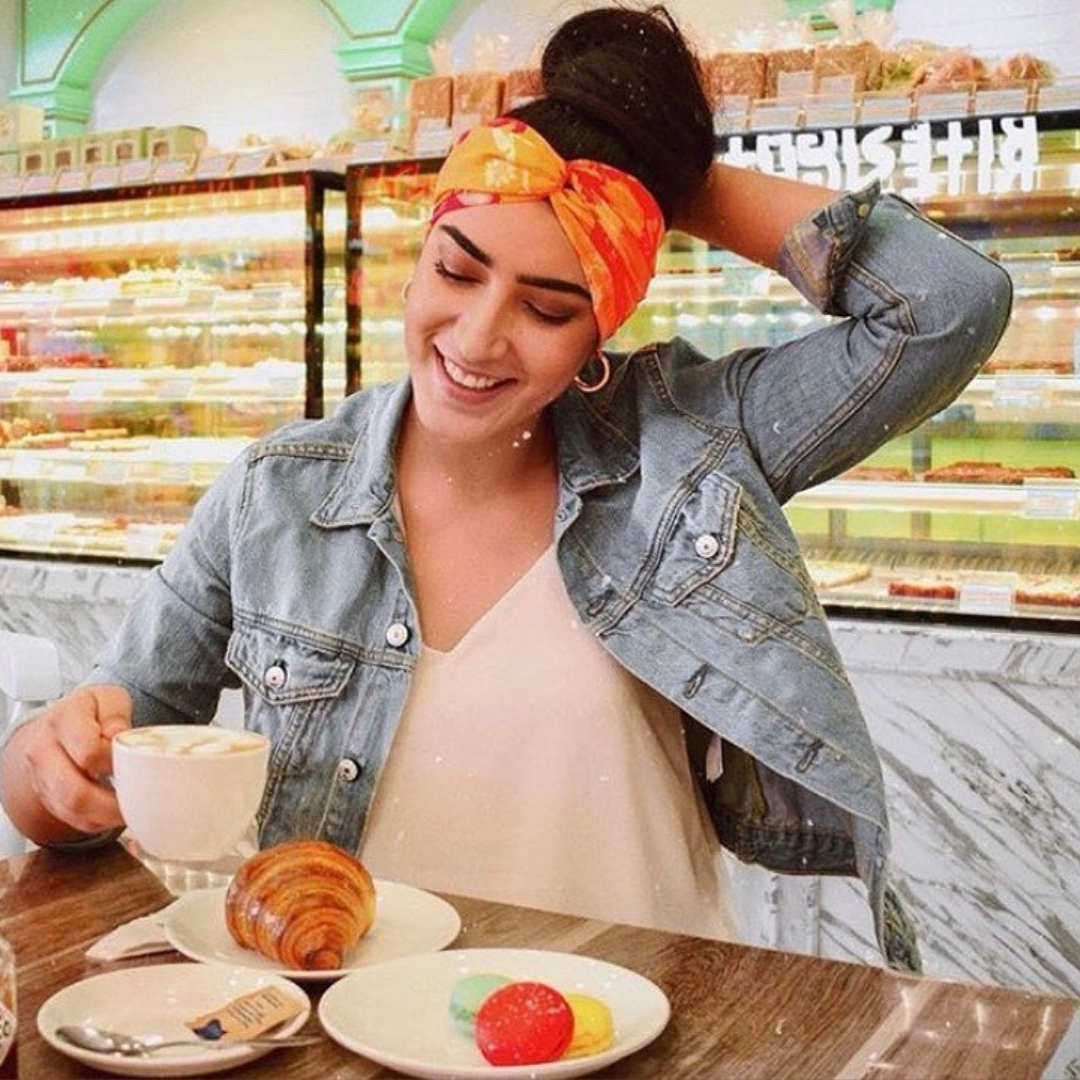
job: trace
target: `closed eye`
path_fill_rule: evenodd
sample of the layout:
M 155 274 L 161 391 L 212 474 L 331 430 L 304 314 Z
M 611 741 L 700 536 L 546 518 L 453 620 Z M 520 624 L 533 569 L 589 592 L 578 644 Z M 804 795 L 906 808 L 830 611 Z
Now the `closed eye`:
M 435 261 L 434 266 L 437 274 L 446 279 L 455 282 L 467 283 L 476 280 L 469 276 L 458 273 L 450 269 L 444 261 L 440 259 Z
M 550 325 L 558 326 L 566 324 L 573 318 L 573 314 L 559 313 L 558 314 L 547 312 L 531 303 L 527 303 L 526 306 L 534 316 L 544 323 Z
M 544 324 L 551 326 L 563 326 L 575 317 L 576 312 L 551 312 L 531 301 L 526 301 L 524 306 L 530 313 L 534 317 Z M 477 284 L 477 279 L 468 273 L 462 273 L 450 267 L 443 259 L 437 259 L 434 263 L 435 272 L 441 277 L 450 282 L 463 285 Z

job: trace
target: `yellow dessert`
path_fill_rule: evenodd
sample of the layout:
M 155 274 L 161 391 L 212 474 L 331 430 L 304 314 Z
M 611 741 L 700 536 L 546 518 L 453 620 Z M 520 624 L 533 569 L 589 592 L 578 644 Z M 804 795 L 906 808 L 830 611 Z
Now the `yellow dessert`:
M 606 1004 L 592 996 L 576 993 L 566 993 L 565 997 L 573 1016 L 573 1031 L 570 1043 L 562 1057 L 578 1057 L 599 1053 L 611 1047 L 614 1041 L 614 1030 L 611 1012 Z

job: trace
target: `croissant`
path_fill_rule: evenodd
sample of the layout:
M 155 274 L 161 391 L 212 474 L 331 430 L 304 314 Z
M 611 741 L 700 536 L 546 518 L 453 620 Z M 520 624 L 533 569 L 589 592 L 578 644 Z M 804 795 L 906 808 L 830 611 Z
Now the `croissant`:
M 346 955 L 369 930 L 374 920 L 376 904 L 374 881 L 362 863 L 346 851 L 326 841 L 306 839 L 283 842 L 254 854 L 241 865 L 227 889 L 225 901 L 226 922 L 230 935 L 240 946 L 252 949 L 293 970 L 333 970 L 342 967 Z

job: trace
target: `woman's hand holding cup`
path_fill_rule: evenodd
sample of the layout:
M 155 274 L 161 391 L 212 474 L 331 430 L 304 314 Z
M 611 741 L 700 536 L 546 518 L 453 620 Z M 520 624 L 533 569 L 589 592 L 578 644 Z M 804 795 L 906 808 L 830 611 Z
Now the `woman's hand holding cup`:
M 18 830 L 40 843 L 54 843 L 77 838 L 80 834 L 97 834 L 124 824 L 114 793 L 106 781 L 112 771 L 112 738 L 130 726 L 131 700 L 126 690 L 118 686 L 102 685 L 80 688 L 44 709 L 13 732 L 2 759 L 2 781 L 5 808 Z

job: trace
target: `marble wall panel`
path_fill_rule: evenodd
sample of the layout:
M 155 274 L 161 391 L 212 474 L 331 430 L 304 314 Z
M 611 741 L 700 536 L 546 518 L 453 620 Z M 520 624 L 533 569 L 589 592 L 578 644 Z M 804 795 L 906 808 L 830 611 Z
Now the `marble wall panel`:
M 94 658 L 119 625 L 127 608 L 149 571 L 144 568 L 10 559 L 0 559 L 0 629 L 50 638 L 56 642 L 60 653 L 62 677 L 67 688 L 73 685 L 92 665 Z

